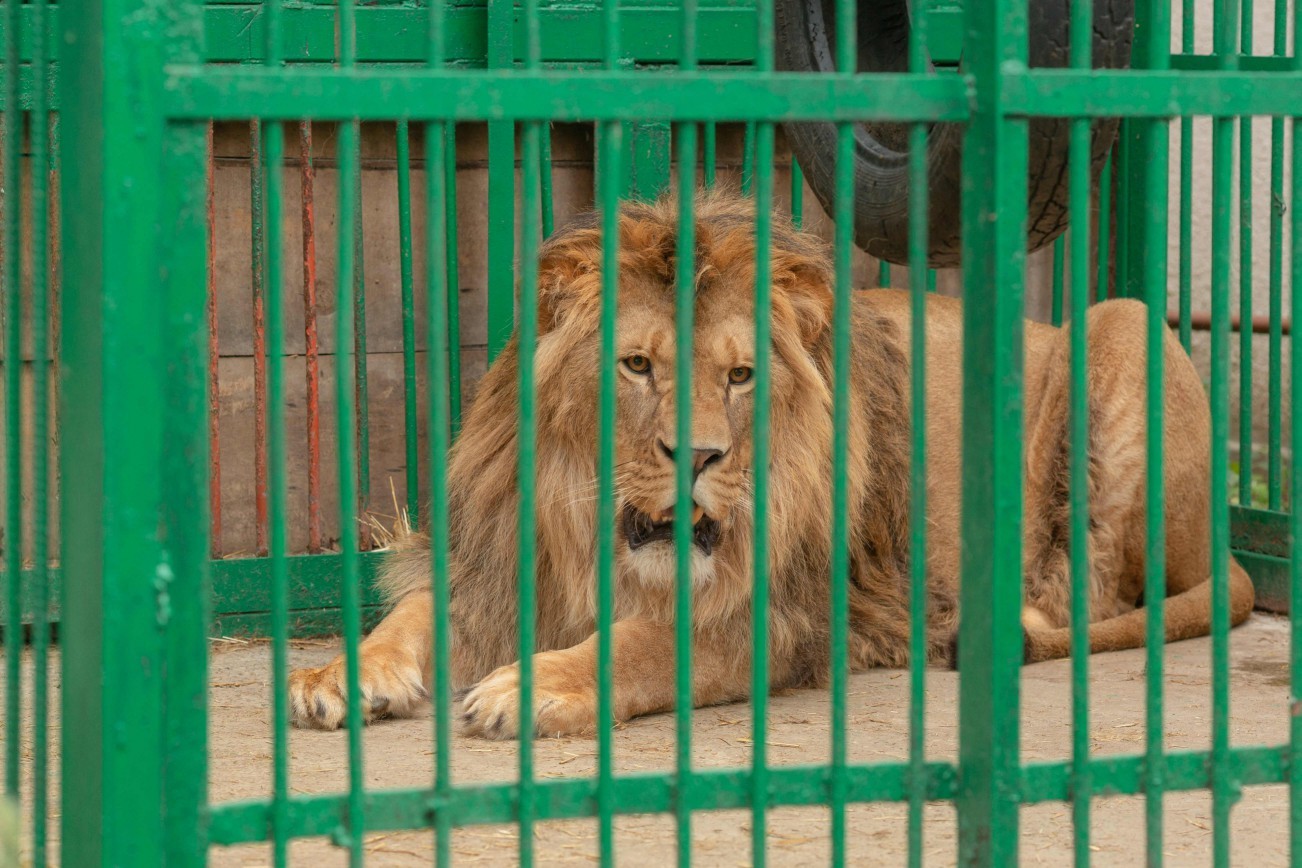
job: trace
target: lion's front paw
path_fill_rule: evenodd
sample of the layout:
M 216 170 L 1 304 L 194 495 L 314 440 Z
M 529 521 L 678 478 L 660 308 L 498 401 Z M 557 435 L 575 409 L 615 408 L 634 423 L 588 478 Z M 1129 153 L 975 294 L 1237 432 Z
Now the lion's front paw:
M 595 685 L 591 677 L 577 671 L 564 652 L 548 652 L 534 656 L 533 704 L 534 732 L 541 736 L 555 736 L 593 731 L 595 725 L 596 711 Z M 461 719 L 465 734 L 494 739 L 516 739 L 519 734 L 520 669 L 518 663 L 497 669 L 471 688 L 465 697 Z
M 410 714 L 429 697 L 419 665 L 405 652 L 371 648 L 362 648 L 360 685 L 362 698 L 360 710 L 363 723 L 368 723 L 377 718 L 391 716 L 400 717 Z M 317 668 L 295 670 L 289 678 L 290 703 L 293 722 L 299 727 L 329 730 L 337 729 L 346 722 L 347 702 L 346 661 L 341 655 L 328 665 Z

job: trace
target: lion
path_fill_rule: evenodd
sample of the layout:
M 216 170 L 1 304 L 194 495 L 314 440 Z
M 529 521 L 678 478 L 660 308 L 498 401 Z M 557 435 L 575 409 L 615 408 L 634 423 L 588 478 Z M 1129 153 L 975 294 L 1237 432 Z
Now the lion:
M 747 699 L 751 691 L 752 461 L 755 242 L 753 201 L 717 191 L 697 197 L 692 443 L 676 443 L 674 372 L 676 202 L 622 204 L 619 219 L 617 454 L 613 711 L 618 720 L 672 709 L 675 702 L 675 457 L 690 447 L 692 464 L 692 700 L 695 707 Z M 596 724 L 595 544 L 602 232 L 591 214 L 551 237 L 540 250 L 537 292 L 537 601 L 533 720 L 540 735 L 592 732 Z M 769 532 L 769 675 L 773 690 L 825 685 L 829 677 L 834 273 L 823 241 L 775 218 L 771 246 L 772 319 Z M 468 735 L 504 739 L 518 736 L 519 679 L 516 600 L 518 347 L 513 339 L 485 375 L 450 458 L 448 479 L 450 660 L 451 686 L 464 697 L 460 720 Z M 910 301 L 904 292 L 875 289 L 854 294 L 848 442 L 849 664 L 854 670 L 909 663 Z M 1090 566 L 1090 652 L 1140 647 L 1145 642 L 1145 307 L 1135 300 L 1109 300 L 1088 313 Z M 1062 328 L 1025 323 L 1024 657 L 1027 664 L 1070 655 L 1068 460 L 1069 336 Z M 1199 375 L 1169 330 L 1165 342 L 1166 641 L 1208 634 L 1211 617 L 1209 557 L 1209 408 Z M 954 663 L 958 620 L 962 307 L 957 299 L 932 296 L 926 301 L 927 331 L 927 663 Z M 378 580 L 392 609 L 360 646 L 362 720 L 410 715 L 430 697 L 433 611 L 428 535 L 410 533 L 384 557 Z M 322 667 L 296 671 L 289 679 L 293 719 L 299 726 L 332 729 L 346 721 L 343 657 Z M 1230 561 L 1230 619 L 1236 625 L 1249 616 L 1255 591 L 1245 570 Z

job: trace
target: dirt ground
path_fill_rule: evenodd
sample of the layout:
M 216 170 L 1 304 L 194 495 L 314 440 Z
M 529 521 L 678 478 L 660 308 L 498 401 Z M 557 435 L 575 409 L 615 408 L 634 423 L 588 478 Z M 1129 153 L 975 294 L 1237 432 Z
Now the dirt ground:
M 212 802 L 266 796 L 270 786 L 269 650 L 265 644 L 222 639 L 213 643 L 210 727 Z M 1288 722 L 1288 625 L 1285 619 L 1259 614 L 1232 635 L 1232 741 L 1236 746 L 1285 742 Z M 1144 654 L 1137 651 L 1096 656 L 1091 662 L 1092 738 L 1095 755 L 1135 754 L 1143 749 Z M 849 696 L 849 754 L 854 762 L 898 760 L 907 757 L 907 673 L 875 671 L 851 676 Z M 1167 651 L 1166 742 L 1170 749 L 1208 748 L 1210 741 L 1210 641 L 1205 639 L 1174 644 Z M 1069 661 L 1026 667 L 1022 683 L 1022 747 L 1024 760 L 1060 759 L 1070 751 Z M 422 786 L 431 781 L 433 757 L 430 715 L 382 723 L 365 732 L 365 780 L 370 788 Z M 830 704 L 825 691 L 805 691 L 772 698 L 770 709 L 770 762 L 775 765 L 824 762 L 828 754 Z M 1249 788 L 1234 810 L 1233 862 L 1258 868 L 1287 864 L 1287 790 L 1277 786 Z M 902 804 L 852 806 L 848 817 L 850 864 L 904 864 L 907 811 Z M 829 859 L 827 810 L 821 808 L 774 809 L 769 820 L 768 857 L 774 865 L 822 865 Z M 1100 866 L 1141 864 L 1144 811 L 1139 797 L 1097 798 L 1093 812 L 1093 860 Z M 347 773 L 344 734 L 294 731 L 291 738 L 292 790 L 300 795 L 343 790 Z M 750 755 L 748 706 L 734 705 L 694 712 L 694 758 L 697 768 L 747 765 Z M 1168 865 L 1209 865 L 1211 846 L 1210 797 L 1204 792 L 1167 795 L 1165 841 Z M 670 714 L 634 720 L 615 735 L 616 772 L 668 770 L 674 765 L 674 720 Z M 1069 805 L 1051 802 L 1022 810 L 1021 859 L 1027 865 L 1069 865 L 1072 843 Z M 749 864 L 749 815 L 741 810 L 698 814 L 694 821 L 694 860 L 703 866 Z M 663 866 L 674 859 L 674 827 L 669 817 L 635 816 L 617 818 L 616 859 L 621 866 Z M 457 737 L 452 748 L 454 780 L 460 783 L 511 780 L 517 769 L 516 745 Z M 944 671 L 928 671 L 927 748 L 929 758 L 954 758 L 957 732 L 957 675 Z M 596 825 L 587 820 L 547 823 L 538 827 L 535 853 L 540 864 L 586 864 L 596 859 Z M 580 737 L 537 741 L 536 773 L 543 778 L 591 776 L 595 771 L 595 742 Z M 457 864 L 514 864 L 516 837 L 511 827 L 476 827 L 457 831 L 451 848 Z M 365 837 L 371 865 L 428 865 L 433 851 L 429 832 L 379 832 Z M 945 804 L 933 804 L 926 812 L 925 855 L 928 865 L 953 865 L 956 859 L 954 810 Z M 346 864 L 345 854 L 321 838 L 294 843 L 291 862 L 316 868 Z M 209 863 L 215 866 L 260 866 L 271 862 L 267 846 L 214 848 Z M 290 662 L 296 666 L 323 663 L 335 653 L 334 642 L 295 643 Z

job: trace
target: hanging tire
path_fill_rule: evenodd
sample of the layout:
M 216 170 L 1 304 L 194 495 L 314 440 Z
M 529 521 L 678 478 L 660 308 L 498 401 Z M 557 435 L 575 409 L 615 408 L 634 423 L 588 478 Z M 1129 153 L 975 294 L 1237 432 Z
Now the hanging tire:
M 908 125 L 886 121 L 855 124 L 854 190 L 855 244 L 871 255 L 895 264 L 908 262 Z M 1036 118 L 1029 124 L 1028 197 L 1028 250 L 1037 250 L 1051 242 L 1067 228 L 1069 120 Z M 928 263 L 935 268 L 960 265 L 962 124 L 935 123 L 928 132 L 929 233 Z M 775 0 L 775 62 L 782 71 L 835 72 L 835 0 Z M 907 72 L 910 23 L 909 0 L 857 0 L 859 72 Z M 830 215 L 835 199 L 836 124 L 801 121 L 785 125 L 786 137 L 811 189 Z M 1028 0 L 1029 61 L 1031 67 L 1067 67 L 1071 0 Z M 1095 0 L 1093 30 L 1093 63 L 1096 68 L 1126 68 L 1129 64 L 1134 21 L 1133 0 Z M 1091 172 L 1095 181 L 1117 134 L 1118 120 L 1102 119 L 1092 123 Z

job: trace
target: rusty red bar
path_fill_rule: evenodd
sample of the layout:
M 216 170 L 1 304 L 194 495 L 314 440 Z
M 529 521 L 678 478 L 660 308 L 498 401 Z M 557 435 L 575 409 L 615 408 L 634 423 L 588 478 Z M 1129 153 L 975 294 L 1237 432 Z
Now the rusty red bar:
M 260 557 L 268 554 L 267 471 L 266 337 L 265 333 L 264 266 L 265 236 L 260 121 L 254 119 L 250 124 L 251 157 L 250 164 L 250 180 L 252 275 L 254 396 L 255 418 L 255 442 L 254 447 L 256 552 Z
M 316 255 L 315 246 L 314 175 L 311 121 L 300 122 L 302 223 L 303 235 L 303 281 L 308 459 L 308 552 L 318 552 L 321 548 L 320 504 L 320 419 L 319 396 L 319 352 L 316 303 Z
M 209 122 L 207 134 L 207 194 L 206 203 L 208 242 L 207 265 L 207 310 L 209 333 L 208 385 L 210 455 L 209 469 L 210 533 L 210 555 L 215 558 L 222 556 L 221 494 L 220 489 L 220 444 L 219 345 L 216 281 L 215 179 L 214 123 Z
M 1211 327 L 1211 316 L 1209 311 L 1194 311 L 1190 317 L 1190 325 L 1193 330 L 1202 331 L 1209 331 Z M 1265 315 L 1251 317 L 1251 332 L 1258 334 L 1270 334 L 1270 317 Z M 1281 322 L 1282 334 L 1288 337 L 1291 333 L 1291 318 L 1283 318 Z M 1180 323 L 1179 312 L 1168 312 L 1168 322 L 1173 327 L 1178 327 Z M 1241 317 L 1236 314 L 1231 319 L 1231 331 L 1236 332 L 1241 331 Z

